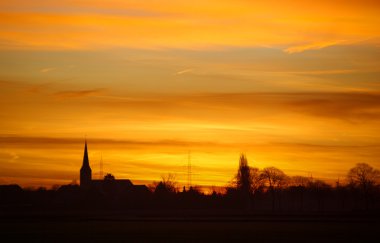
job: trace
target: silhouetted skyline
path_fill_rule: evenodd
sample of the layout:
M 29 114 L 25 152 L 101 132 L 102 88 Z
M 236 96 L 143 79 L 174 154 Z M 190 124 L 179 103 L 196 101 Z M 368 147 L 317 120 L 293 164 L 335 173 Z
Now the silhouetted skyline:
M 247 215 L 254 213 L 267 212 L 277 213 L 283 212 L 303 214 L 312 213 L 331 213 L 376 212 L 380 210 L 380 171 L 364 163 L 359 163 L 347 172 L 346 180 L 338 181 L 332 186 L 317 178 L 298 176 L 288 176 L 281 169 L 271 166 L 261 169 L 250 166 L 246 156 L 241 154 L 233 180 L 221 190 L 214 189 L 211 194 L 206 194 L 196 185 L 181 188 L 173 175 L 164 176 L 161 180 L 150 185 L 136 185 L 126 178 L 118 179 L 108 172 L 102 179 L 93 179 L 89 161 L 87 142 L 85 140 L 82 166 L 79 171 L 80 177 L 80 184 L 61 185 L 49 190 L 42 187 L 36 190 L 24 189 L 15 184 L 5 185 L 0 185 L 0 206 L 14 210 L 37 210 L 45 208 L 51 210 L 105 210 L 109 209 L 128 210 L 197 210 L 200 215 L 207 215 L 211 212 L 225 215 L 235 211 Z
M 61 185 L 51 189 L 39 188 L 34 190 L 22 188 L 17 184 L 0 185 L 0 223 L 4 232 L 0 231 L 1 239 L 38 240 L 49 238 L 61 241 L 80 241 L 107 236 L 107 239 L 123 240 L 126 233 L 129 241 L 153 241 L 162 240 L 162 233 L 167 234 L 164 241 L 175 239 L 194 241 L 211 241 L 222 242 L 227 240 L 214 232 L 221 230 L 230 238 L 238 241 L 252 239 L 252 232 L 255 232 L 255 239 L 265 239 L 265 243 L 278 239 L 272 234 L 281 234 L 284 241 L 304 240 L 308 237 L 303 231 L 294 235 L 294 230 L 306 229 L 310 232 L 318 232 L 316 239 L 335 242 L 344 239 L 368 241 L 377 238 L 376 229 L 379 223 L 380 201 L 380 171 L 365 163 L 358 163 L 346 173 L 346 180 L 338 180 L 333 186 L 317 178 L 311 177 L 286 175 L 281 169 L 271 166 L 261 169 L 251 166 L 245 154 L 240 154 L 232 180 L 225 187 L 213 190 L 211 194 L 206 194 L 195 184 L 181 188 L 173 175 L 164 176 L 161 180 L 149 185 L 137 185 L 127 178 L 120 179 L 108 173 L 101 179 L 92 178 L 91 160 L 86 139 L 83 148 L 83 157 L 81 166 L 78 172 L 80 179 L 79 184 Z M 78 227 L 70 227 L 71 224 L 90 229 L 90 233 L 82 230 L 77 234 Z M 270 228 L 271 236 L 263 236 L 262 229 Z M 342 225 L 351 231 L 342 233 Z M 57 238 L 57 232 L 65 232 L 62 237 Z M 199 232 L 198 224 L 205 224 Z M 136 226 L 143 222 L 143 227 Z M 110 229 L 107 224 L 114 224 Z

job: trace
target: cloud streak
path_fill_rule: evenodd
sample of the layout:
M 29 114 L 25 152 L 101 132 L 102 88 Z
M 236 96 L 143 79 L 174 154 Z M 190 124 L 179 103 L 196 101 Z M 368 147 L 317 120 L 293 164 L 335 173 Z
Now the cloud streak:
M 70 91 L 62 91 L 54 93 L 54 97 L 62 99 L 79 98 L 93 96 L 100 95 L 106 90 L 104 89 L 91 89 L 93 90 L 88 90 Z
M 39 71 L 42 73 L 47 73 L 55 70 L 58 68 L 52 67 L 47 67 L 49 68 L 44 68 Z
M 347 42 L 342 40 L 337 40 L 339 41 L 330 41 L 322 42 L 324 41 L 314 43 L 310 43 L 301 45 L 297 45 L 289 47 L 284 50 L 284 52 L 291 54 L 296 53 L 298 53 L 309 50 L 317 50 L 322 49 L 328 47 L 339 45 L 347 44 Z
M 47 1 L 38 1 L 32 4 L 25 0 L 20 0 L 2 5 L 0 38 L 2 42 L 1 49 L 33 49 L 56 50 L 90 49 L 124 47 L 161 49 L 170 47 L 175 48 L 201 49 L 216 48 L 223 46 L 269 46 L 283 49 L 287 52 L 292 53 L 313 49 L 317 49 L 336 44 L 342 40 L 354 43 L 379 36 L 377 13 L 373 9 L 379 8 L 378 3 L 364 2 L 360 5 L 343 3 L 339 1 L 311 3 L 300 1 L 296 4 L 292 1 L 267 1 L 263 3 L 248 1 L 219 1 L 213 0 L 205 2 L 171 1 L 143 3 L 118 1 L 105 5 L 101 2 L 94 3 L 82 2 L 63 1 L 58 4 Z M 302 45 L 297 44 L 301 38 L 303 41 Z M 274 3 L 278 8 L 273 9 Z
M 192 69 L 186 69 L 179 71 L 174 74 L 176 75 L 180 75 L 191 72 L 194 70 Z
M 180 95 L 182 96 L 174 95 L 169 96 L 165 95 L 159 95 L 138 99 L 116 99 L 107 100 L 99 105 L 108 106 L 127 106 L 133 109 L 134 107 L 152 110 L 165 108 L 179 111 L 183 109 L 192 110 L 195 112 L 213 108 L 212 114 L 217 115 L 213 112 L 228 110 L 242 110 L 249 111 L 253 114 L 265 110 L 276 112 L 280 114 L 287 113 L 303 114 L 314 117 L 334 119 L 339 119 L 345 121 L 367 121 L 371 120 L 376 121 L 380 116 L 380 93 L 376 92 L 336 92 L 294 93 L 248 93 L 211 93 Z
M 217 143 L 212 141 L 206 142 L 193 141 L 177 140 L 155 140 L 151 141 L 135 140 L 124 140 L 101 138 L 94 138 L 92 139 L 87 139 L 93 144 L 102 144 L 108 146 L 115 146 L 119 147 L 132 146 L 152 147 L 156 146 L 161 147 L 180 147 L 195 146 L 199 147 L 206 146 L 219 146 L 224 147 L 229 145 L 227 144 Z M 64 146 L 83 145 L 85 139 L 81 138 L 60 138 L 38 137 L 28 137 L 14 136 L 0 135 L 0 144 L 7 146 L 12 146 L 28 148 L 60 147 Z

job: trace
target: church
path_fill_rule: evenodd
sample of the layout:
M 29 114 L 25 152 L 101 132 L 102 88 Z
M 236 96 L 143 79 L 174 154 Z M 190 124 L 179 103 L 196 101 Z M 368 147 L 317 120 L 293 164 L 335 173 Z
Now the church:
M 111 190 L 117 192 L 122 192 L 126 190 L 132 191 L 149 192 L 149 189 L 144 185 L 135 185 L 128 179 L 116 179 L 112 176 L 110 174 L 105 176 L 104 179 L 92 179 L 92 170 L 90 166 L 88 154 L 87 141 L 86 139 L 85 143 L 83 161 L 82 166 L 80 170 L 80 187 L 87 190 L 90 189 L 95 189 L 100 191 Z

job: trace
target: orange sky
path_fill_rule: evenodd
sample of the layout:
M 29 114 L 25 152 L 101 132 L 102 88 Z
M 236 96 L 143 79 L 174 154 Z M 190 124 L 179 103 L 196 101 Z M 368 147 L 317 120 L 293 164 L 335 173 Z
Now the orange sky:
M 118 178 L 128 178 L 137 183 L 150 183 L 168 173 L 175 174 L 179 183 L 186 183 L 187 151 L 191 151 L 194 184 L 213 186 L 225 185 L 231 180 L 237 168 L 240 153 L 245 152 L 251 165 L 258 167 L 277 166 L 290 175 L 312 176 L 332 181 L 344 177 L 348 169 L 361 161 L 379 168 L 380 142 L 380 37 L 380 4 L 376 1 L 266 1 L 262 4 L 244 0 L 232 1 L 182 1 L 156 0 L 150 1 L 92 0 L 71 1 L 13 0 L 0 3 L 0 183 L 19 183 L 24 186 L 63 184 L 79 178 L 79 170 L 82 161 L 84 135 L 88 137 L 90 162 L 96 179 L 101 153 L 104 161 L 104 171 L 113 173 Z

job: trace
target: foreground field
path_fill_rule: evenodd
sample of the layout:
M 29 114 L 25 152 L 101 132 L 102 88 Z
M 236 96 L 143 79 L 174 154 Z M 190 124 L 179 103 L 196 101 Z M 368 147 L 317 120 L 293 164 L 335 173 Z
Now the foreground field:
M 377 216 L 367 216 L 327 215 L 323 216 L 309 215 L 259 215 L 241 216 L 237 215 L 221 216 L 201 216 L 177 215 L 166 217 L 159 215 L 150 216 L 125 214 L 115 212 L 101 214 L 55 213 L 3 214 L 0 221 L 0 236 L 3 242 L 90 242 L 231 242 L 322 242 L 379 242 L 380 236 L 378 232 L 380 224 Z

